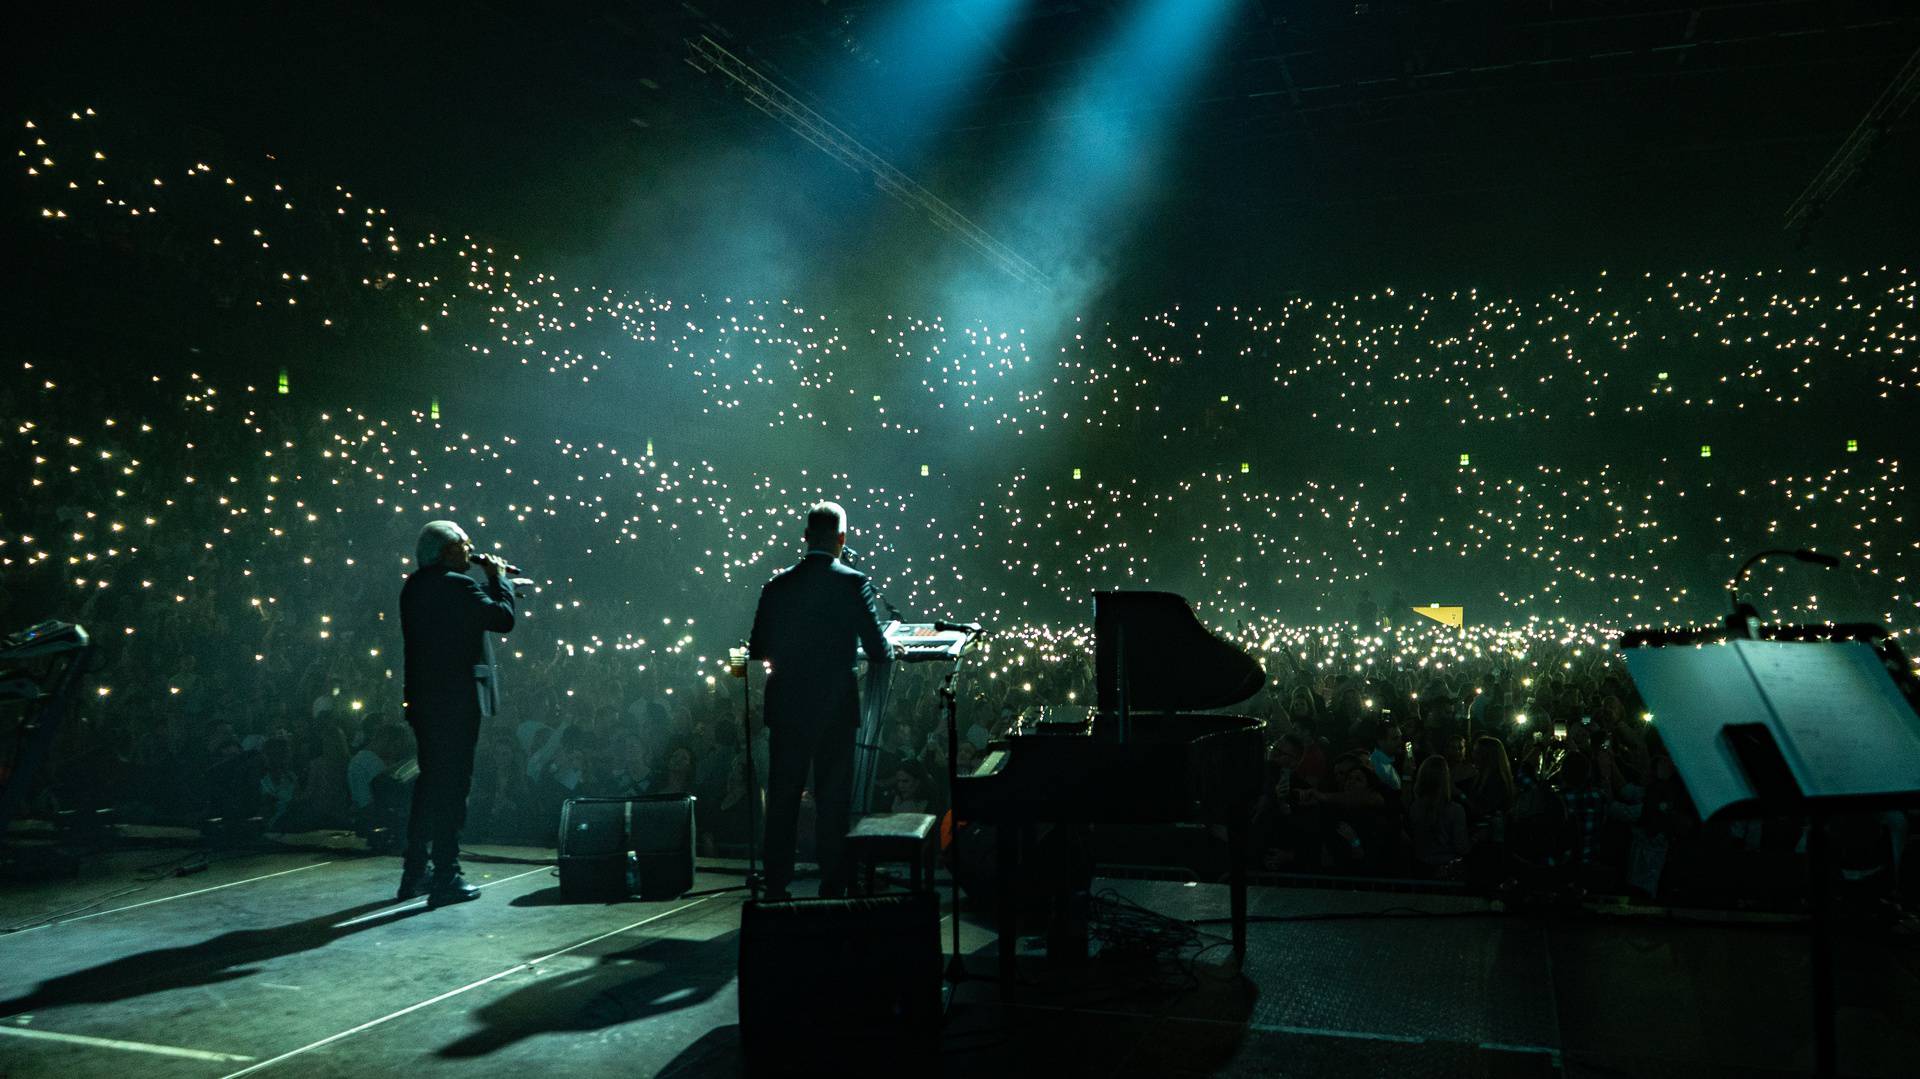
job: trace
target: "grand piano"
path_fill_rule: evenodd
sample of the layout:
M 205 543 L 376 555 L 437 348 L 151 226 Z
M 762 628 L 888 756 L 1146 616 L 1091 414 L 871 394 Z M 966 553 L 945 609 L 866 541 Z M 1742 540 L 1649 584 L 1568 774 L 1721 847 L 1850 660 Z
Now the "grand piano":
M 1182 597 L 1172 593 L 1144 591 L 1095 592 L 1096 708 L 1067 714 L 1052 709 L 1037 719 L 1017 725 L 993 745 L 975 773 L 954 778 L 955 815 L 962 821 L 996 826 L 998 881 L 994 890 L 1003 983 L 1011 978 L 1017 940 L 1013 881 L 1043 878 L 1052 914 L 1048 955 L 1085 956 L 1085 926 L 1074 924 L 1072 893 L 1087 890 L 1092 865 L 1076 851 L 1076 839 L 1097 825 L 1191 822 L 1224 825 L 1228 832 L 1232 934 L 1236 959 L 1245 958 L 1247 831 L 1262 793 L 1265 751 L 1263 720 L 1205 711 L 1242 703 L 1262 687 L 1266 674 L 1251 656 L 1207 631 Z M 1037 847 L 1058 864 L 1023 873 L 1019 862 L 1035 828 L 1047 825 L 1055 842 Z

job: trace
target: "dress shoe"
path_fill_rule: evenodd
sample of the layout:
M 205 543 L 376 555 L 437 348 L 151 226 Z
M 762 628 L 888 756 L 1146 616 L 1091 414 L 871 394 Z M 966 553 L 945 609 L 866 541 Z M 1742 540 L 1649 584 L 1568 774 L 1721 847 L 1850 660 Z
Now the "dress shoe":
M 428 894 L 428 907 L 433 908 L 474 900 L 480 897 L 481 889 L 465 881 L 464 877 L 456 875 L 449 878 L 438 879 L 434 881 Z
M 409 865 L 404 867 L 396 897 L 397 901 L 407 901 L 427 894 L 429 890 L 429 878 L 425 864 L 417 866 Z

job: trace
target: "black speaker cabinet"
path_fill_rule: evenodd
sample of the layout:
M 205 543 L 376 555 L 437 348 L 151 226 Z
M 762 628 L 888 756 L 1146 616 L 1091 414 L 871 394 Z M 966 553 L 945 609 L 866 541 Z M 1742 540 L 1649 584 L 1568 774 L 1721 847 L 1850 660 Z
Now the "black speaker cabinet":
M 690 794 L 663 794 L 629 799 L 631 814 L 630 836 L 635 857 L 637 878 L 635 892 L 640 898 L 650 900 L 677 898 L 694 889 L 696 845 L 695 797 Z
M 676 898 L 692 889 L 694 878 L 695 798 L 687 793 L 618 798 L 577 798 L 566 800 L 561 809 L 557 849 L 562 897 L 570 901 L 609 901 L 636 895 L 649 900 Z
M 742 907 L 738 989 L 741 1037 L 749 1069 L 755 1073 L 866 1074 L 884 1067 L 925 1065 L 937 1056 L 942 968 L 939 934 L 939 900 L 934 892 L 924 891 L 851 899 L 803 899 L 780 902 L 749 902 Z

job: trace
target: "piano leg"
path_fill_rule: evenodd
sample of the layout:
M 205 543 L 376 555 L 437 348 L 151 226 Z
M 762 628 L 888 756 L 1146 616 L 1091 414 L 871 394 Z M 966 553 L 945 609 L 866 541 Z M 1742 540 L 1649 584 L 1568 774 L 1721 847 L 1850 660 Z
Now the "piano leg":
M 1233 950 L 1237 965 L 1244 966 L 1247 943 L 1247 884 L 1246 851 L 1249 830 L 1245 823 L 1228 825 L 1230 908 Z
M 1021 826 L 1003 821 L 996 829 L 996 851 L 997 877 L 995 889 L 995 916 L 999 955 L 999 975 L 1003 997 L 1013 987 L 1018 938 L 1015 891 L 1017 880 L 1017 859 L 1021 836 Z

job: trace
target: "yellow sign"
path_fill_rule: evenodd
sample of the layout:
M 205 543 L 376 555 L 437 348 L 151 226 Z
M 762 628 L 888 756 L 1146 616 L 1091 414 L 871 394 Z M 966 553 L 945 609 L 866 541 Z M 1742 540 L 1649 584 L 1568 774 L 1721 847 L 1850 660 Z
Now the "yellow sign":
M 1416 613 L 1440 623 L 1456 628 L 1461 628 L 1464 624 L 1464 606 L 1431 605 L 1410 608 Z

